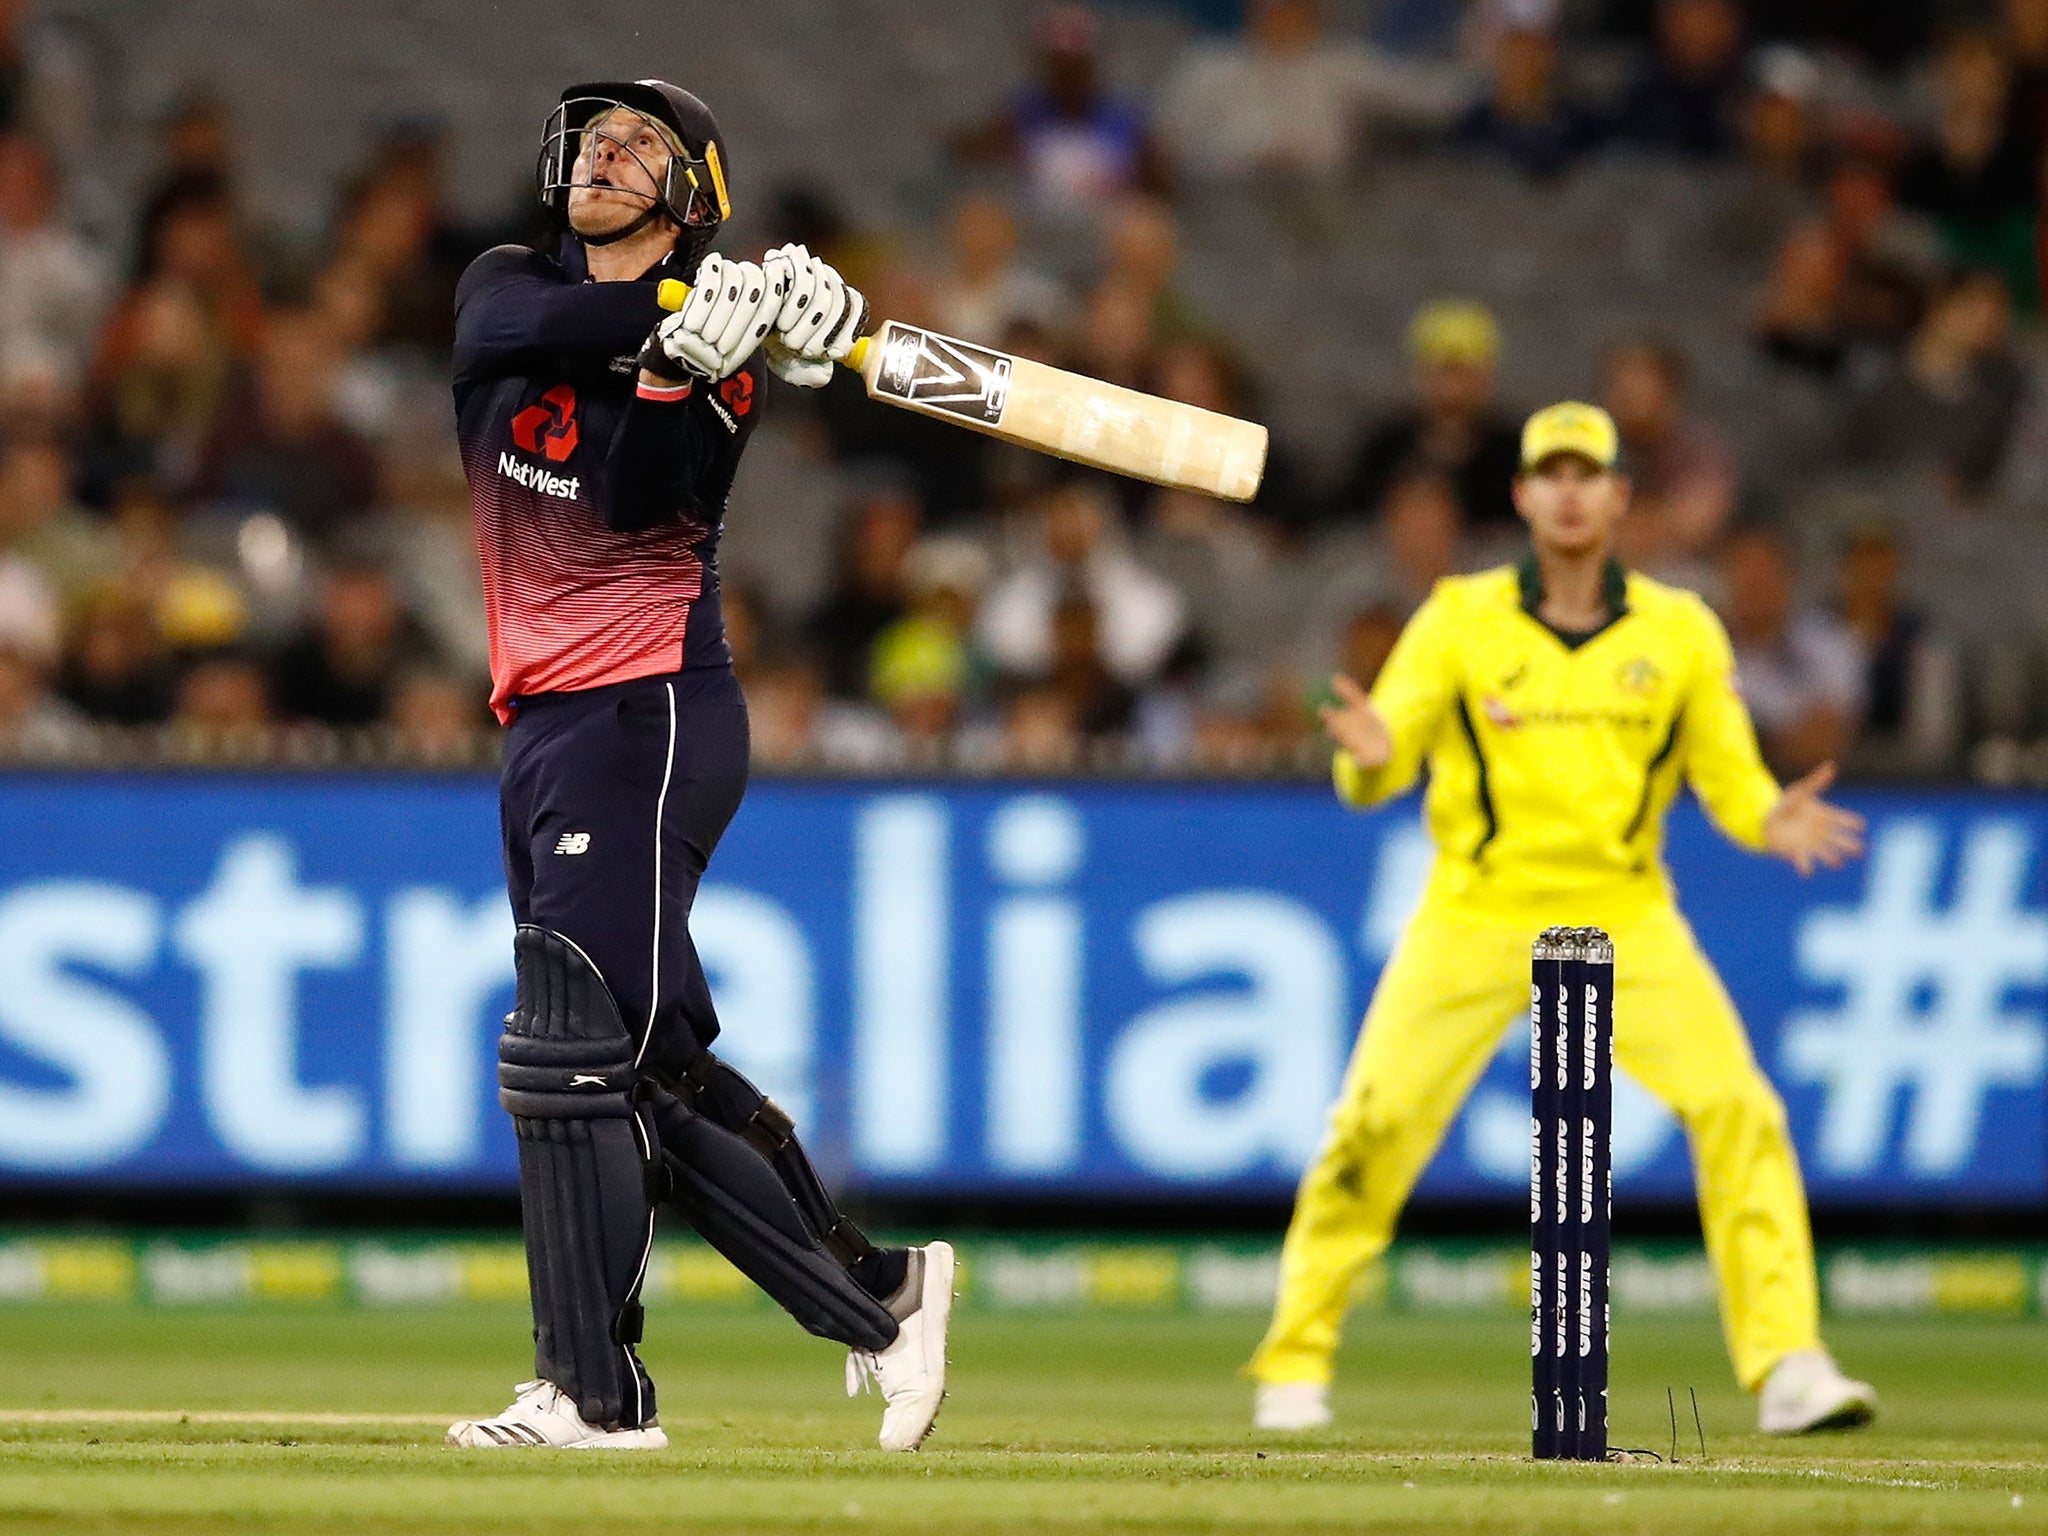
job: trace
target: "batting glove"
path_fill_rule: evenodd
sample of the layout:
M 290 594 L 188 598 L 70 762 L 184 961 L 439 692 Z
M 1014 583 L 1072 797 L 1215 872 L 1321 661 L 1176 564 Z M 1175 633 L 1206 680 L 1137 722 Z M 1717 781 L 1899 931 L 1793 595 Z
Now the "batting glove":
M 818 388 L 830 380 L 833 363 L 844 358 L 865 330 L 869 312 L 866 299 L 829 264 L 797 243 L 771 251 L 764 260 L 771 272 L 788 271 L 790 283 L 763 349 L 770 368 L 780 377 L 797 387 Z
M 728 260 L 712 252 L 699 264 L 690 295 L 681 310 L 663 319 L 642 348 L 639 365 L 657 377 L 679 382 L 694 378 L 717 380 L 734 374 L 770 332 L 785 300 L 789 275 L 784 271 L 772 276 L 758 263 Z

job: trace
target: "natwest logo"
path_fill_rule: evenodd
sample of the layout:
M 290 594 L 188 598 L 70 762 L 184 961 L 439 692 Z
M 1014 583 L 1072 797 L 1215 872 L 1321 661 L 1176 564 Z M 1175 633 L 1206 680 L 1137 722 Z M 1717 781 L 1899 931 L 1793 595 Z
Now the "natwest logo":
M 580 484 L 580 477 L 557 475 L 541 466 L 522 462 L 509 451 L 501 452 L 497 468 L 500 473 L 524 487 L 544 495 L 565 499 L 573 499 L 577 496 Z
M 579 430 L 575 419 L 576 395 L 573 387 L 565 383 L 554 386 L 544 393 L 540 402 L 521 410 L 511 419 L 510 430 L 517 446 L 528 453 L 543 453 L 550 462 L 559 463 L 567 459 L 579 442 Z

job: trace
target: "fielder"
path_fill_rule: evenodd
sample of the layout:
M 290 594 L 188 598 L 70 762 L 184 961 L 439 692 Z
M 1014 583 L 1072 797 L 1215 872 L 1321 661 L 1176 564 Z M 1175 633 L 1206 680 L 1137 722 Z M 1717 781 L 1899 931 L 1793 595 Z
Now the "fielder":
M 837 1211 L 780 1109 L 711 1052 L 719 1021 L 687 924 L 701 875 L 745 791 L 749 727 L 722 622 L 715 553 L 729 490 L 760 405 L 762 365 L 799 387 L 821 386 L 857 337 L 867 306 L 829 265 L 790 245 L 753 264 L 709 251 L 731 204 L 725 139 L 699 99 L 662 81 L 575 85 L 549 118 L 538 166 L 539 196 L 564 229 L 556 256 L 508 245 L 480 256 L 458 285 L 454 393 L 488 600 L 494 710 L 508 728 L 500 793 L 504 857 L 515 920 L 516 999 L 499 1047 L 501 1097 L 516 1130 L 536 1351 L 535 1376 L 501 1415 L 452 1425 L 458 1446 L 662 1448 L 653 1383 L 636 1354 L 655 1202 L 666 1201 L 811 1332 L 849 1346 L 848 1391 L 872 1381 L 885 1399 L 881 1446 L 914 1451 L 930 1430 L 942 1400 L 955 1258 L 948 1244 L 878 1250 Z M 695 286 L 679 313 L 658 306 L 655 284 L 674 276 Z
M 1616 1061 L 1682 1119 L 1691 1145 L 1707 1247 L 1718 1278 L 1726 1339 L 1741 1385 L 1760 1394 L 1760 1429 L 1785 1434 L 1868 1421 L 1876 1406 L 1871 1387 L 1845 1378 L 1821 1344 L 1809 1216 L 1781 1101 L 1756 1064 L 1738 1015 L 1679 912 L 1660 855 L 1664 817 L 1682 782 L 1689 783 L 1726 837 L 1811 872 L 1860 854 L 1862 819 L 1823 800 L 1832 764 L 1781 790 L 1761 761 L 1723 627 L 1698 597 L 1622 570 L 1609 553 L 1629 496 L 1612 419 L 1593 406 L 1565 402 L 1529 418 L 1514 501 L 1532 536 L 1533 554 L 1519 567 L 1444 580 L 1408 624 L 1369 696 L 1347 677 L 1322 715 L 1336 743 L 1335 784 L 1347 805 L 1370 807 L 1405 791 L 1428 764 L 1427 823 L 1438 852 L 1423 900 L 1378 983 L 1320 1154 L 1303 1178 L 1284 1248 L 1276 1313 L 1251 1365 L 1260 1428 L 1300 1430 L 1329 1424 L 1328 1386 L 1351 1282 L 1388 1244 L 1405 1200 L 1518 1010 L 1526 1015 L 1531 937 L 1555 922 L 1604 926 L 1616 943 Z

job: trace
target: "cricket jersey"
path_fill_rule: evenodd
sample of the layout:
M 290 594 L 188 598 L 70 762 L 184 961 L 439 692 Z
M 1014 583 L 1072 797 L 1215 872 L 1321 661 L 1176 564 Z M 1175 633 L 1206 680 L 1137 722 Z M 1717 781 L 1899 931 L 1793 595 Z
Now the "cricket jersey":
M 1426 821 L 1437 850 L 1431 897 L 1484 905 L 1521 906 L 1554 894 L 1640 887 L 1644 895 L 1670 896 L 1661 856 L 1664 816 L 1682 784 L 1690 784 L 1719 828 L 1736 843 L 1758 850 L 1780 788 L 1762 761 L 1748 712 L 1737 690 L 1730 644 L 1718 619 L 1699 597 L 1609 564 L 1604 583 L 1610 622 L 1590 635 L 1561 634 L 1540 620 L 1541 578 L 1532 562 L 1443 581 L 1408 623 L 1371 692 L 1395 744 L 1391 761 L 1371 771 L 1340 750 L 1334 768 L 1339 795 L 1352 806 L 1368 806 L 1401 793 L 1427 768 Z
M 559 260 L 520 246 L 499 246 L 476 259 L 457 289 L 454 388 L 459 443 L 471 493 L 489 626 L 493 710 L 509 722 L 521 697 L 586 689 L 652 675 L 731 666 L 718 595 L 716 549 L 734 473 L 759 411 L 761 376 L 758 359 L 724 381 L 657 388 L 638 385 L 637 353 L 663 313 L 654 296 L 660 278 L 681 275 L 665 260 L 634 282 L 590 283 L 580 242 L 565 239 Z

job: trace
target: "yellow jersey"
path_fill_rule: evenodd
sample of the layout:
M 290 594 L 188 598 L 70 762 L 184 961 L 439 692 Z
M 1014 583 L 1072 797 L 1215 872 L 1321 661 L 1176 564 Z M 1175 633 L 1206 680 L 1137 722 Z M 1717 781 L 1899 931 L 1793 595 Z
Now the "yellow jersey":
M 1426 820 L 1438 854 L 1430 889 L 1433 897 L 1518 908 L 1553 893 L 1670 892 L 1661 857 L 1664 818 L 1682 782 L 1690 784 L 1719 828 L 1736 843 L 1758 849 L 1781 788 L 1761 760 L 1751 719 L 1736 687 L 1731 646 L 1718 619 L 1700 598 L 1609 563 L 1604 586 L 1611 622 L 1589 635 L 1560 634 L 1540 620 L 1541 581 L 1533 562 L 1442 581 L 1408 623 L 1371 692 L 1395 744 L 1390 763 L 1370 771 L 1340 750 L 1333 767 L 1339 796 L 1353 807 L 1370 806 L 1404 792 L 1428 765 Z

